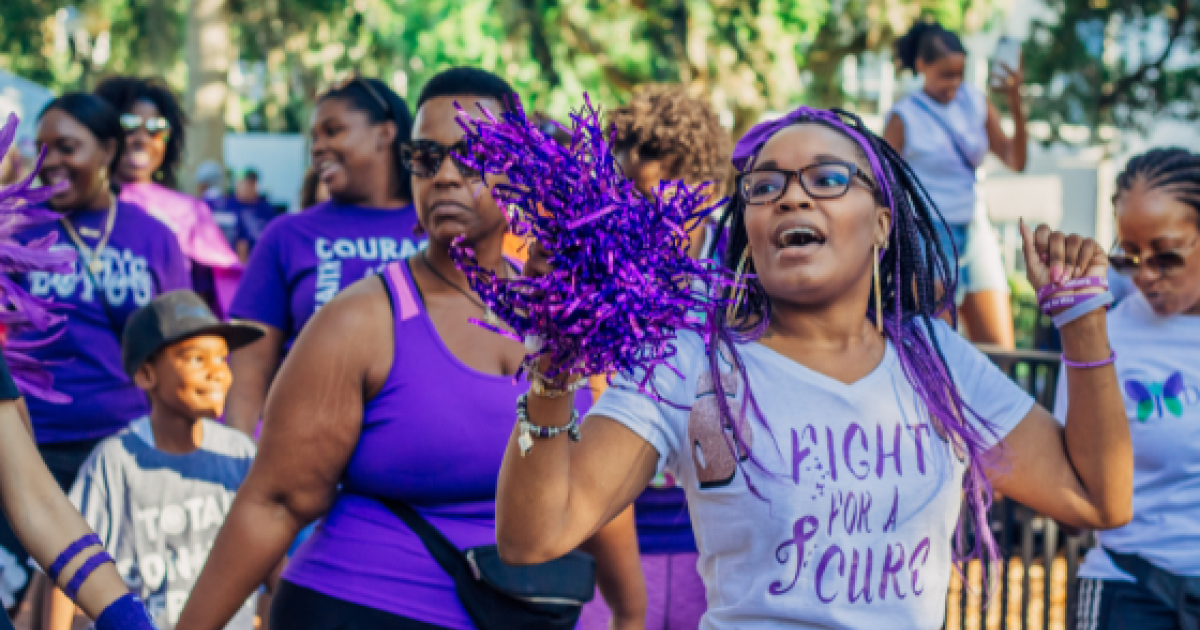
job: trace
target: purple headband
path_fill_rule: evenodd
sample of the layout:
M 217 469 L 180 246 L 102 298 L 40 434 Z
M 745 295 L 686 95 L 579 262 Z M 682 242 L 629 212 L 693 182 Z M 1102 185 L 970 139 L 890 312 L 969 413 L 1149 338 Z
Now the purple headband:
M 802 122 L 817 122 L 827 124 L 847 134 L 863 149 L 871 166 L 876 184 L 883 193 L 885 203 L 892 208 L 892 199 L 883 168 L 875 151 L 865 136 L 856 129 L 846 124 L 837 111 L 811 108 L 806 106 L 801 106 L 783 117 L 758 123 L 737 141 L 733 149 L 731 160 L 735 168 L 740 172 L 745 172 L 752 167 L 760 150 L 767 141 L 782 129 Z

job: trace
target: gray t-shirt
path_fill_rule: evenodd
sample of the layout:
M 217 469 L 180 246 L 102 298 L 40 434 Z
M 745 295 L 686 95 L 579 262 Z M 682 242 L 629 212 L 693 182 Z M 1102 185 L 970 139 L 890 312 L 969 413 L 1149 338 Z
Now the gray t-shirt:
M 70 499 L 100 537 L 130 589 L 142 598 L 160 630 L 171 630 L 176 623 L 256 452 L 254 444 L 245 434 L 205 419 L 202 447 L 187 455 L 171 454 L 155 448 L 149 418 L 141 418 L 125 430 L 101 442 L 83 466 L 71 490 Z M 226 630 L 254 630 L 255 595 L 251 597 L 227 626 Z

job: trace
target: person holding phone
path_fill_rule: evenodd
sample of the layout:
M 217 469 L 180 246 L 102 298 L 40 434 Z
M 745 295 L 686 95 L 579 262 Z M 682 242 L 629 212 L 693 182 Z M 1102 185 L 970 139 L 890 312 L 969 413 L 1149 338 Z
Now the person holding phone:
M 939 246 L 949 259 L 957 252 L 959 275 L 956 299 L 961 305 L 960 314 L 972 341 L 1013 348 L 1014 338 L 1006 275 L 997 249 L 979 246 L 991 234 L 977 233 L 987 222 L 974 222 L 977 204 L 976 171 L 990 150 L 1012 171 L 1024 171 L 1027 161 L 1027 132 L 1020 94 L 1023 77 L 1019 53 L 994 65 L 991 86 L 1006 97 L 1014 124 L 1012 138 L 1001 129 L 999 112 L 980 91 L 964 85 L 967 56 L 960 38 L 935 22 L 920 21 L 896 42 L 896 57 L 900 65 L 924 78 L 924 86 L 905 97 L 888 113 L 883 138 L 907 160 L 946 221 L 938 224 Z

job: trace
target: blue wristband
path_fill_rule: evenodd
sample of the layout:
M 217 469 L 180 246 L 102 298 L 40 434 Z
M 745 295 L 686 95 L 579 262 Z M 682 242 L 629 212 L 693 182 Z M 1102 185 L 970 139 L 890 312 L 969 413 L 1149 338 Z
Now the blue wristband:
M 1060 329 L 1070 323 L 1097 309 L 1110 305 L 1114 301 L 1112 293 L 1108 291 L 1104 291 L 1076 305 L 1057 315 L 1053 316 L 1053 322 L 1056 328 Z
M 108 606 L 95 621 L 94 630 L 157 630 L 143 604 L 134 593 L 128 593 Z
M 59 575 L 64 567 L 83 551 L 91 546 L 103 546 L 100 538 L 94 533 L 88 533 L 69 545 L 54 561 L 46 570 L 46 574 L 53 583 L 57 584 Z
M 78 591 L 86 580 L 97 568 L 106 563 L 114 562 L 111 556 L 105 551 L 101 550 L 90 558 L 77 570 L 68 583 L 63 589 L 64 594 L 73 601 L 77 598 Z

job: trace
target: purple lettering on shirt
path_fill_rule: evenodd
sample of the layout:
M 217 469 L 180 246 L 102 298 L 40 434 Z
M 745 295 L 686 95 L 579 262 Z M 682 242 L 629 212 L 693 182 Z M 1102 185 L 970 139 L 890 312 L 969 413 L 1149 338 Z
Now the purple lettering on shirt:
M 861 597 L 869 605 L 872 601 L 871 577 L 872 573 L 872 559 L 873 555 L 872 550 L 868 547 L 866 551 L 866 560 L 864 572 L 862 578 L 862 588 L 856 592 L 856 583 L 858 578 L 859 560 L 859 553 L 858 549 L 853 549 L 851 572 L 849 580 L 849 601 L 856 604 Z
M 892 586 L 897 598 L 904 599 L 907 595 L 900 590 L 898 576 L 904 568 L 905 551 L 902 543 L 897 543 L 898 552 L 893 553 L 893 546 L 889 543 L 881 570 L 881 579 L 879 593 L 880 600 L 884 600 L 888 591 L 888 581 L 890 576 Z
M 835 443 L 833 431 L 831 427 L 826 427 L 827 439 L 827 446 L 829 454 L 830 479 L 835 482 L 837 481 L 837 473 Z
M 810 454 L 811 450 L 807 445 L 802 451 L 799 447 L 799 441 L 800 437 L 796 430 L 792 428 L 792 449 L 793 453 L 792 464 L 792 474 L 794 484 L 799 485 L 800 469 L 803 460 Z M 815 443 L 816 437 L 814 428 L 808 424 L 802 431 L 808 430 L 810 442 Z
M 857 463 L 865 467 L 864 473 L 860 476 L 855 470 L 851 458 L 850 452 L 854 436 L 857 432 L 859 436 L 863 450 L 869 451 L 868 441 L 866 433 L 857 423 L 852 422 L 847 428 L 844 437 L 843 448 L 843 452 L 845 464 L 855 478 L 861 480 L 866 479 L 870 471 L 870 463 L 866 460 L 859 460 Z
M 918 583 L 920 578 L 919 569 L 916 565 L 918 556 L 922 556 L 920 562 L 923 567 L 927 561 L 930 551 L 930 542 L 928 536 L 919 543 L 913 551 L 909 564 L 912 577 L 912 591 L 915 596 L 920 596 L 923 592 L 923 588 L 919 588 Z
M 894 495 L 893 504 L 889 516 L 884 525 L 883 532 L 895 531 L 897 523 L 898 507 L 898 486 L 894 486 Z
M 915 444 L 917 456 L 917 463 L 919 472 L 922 476 L 926 473 L 923 452 L 923 444 L 921 434 L 922 429 L 928 434 L 930 430 L 930 425 L 923 423 L 916 425 L 908 425 L 909 429 L 913 430 L 915 439 Z
M 884 464 L 884 460 L 889 457 L 893 458 L 895 463 L 896 472 L 898 476 L 902 476 L 901 451 L 902 427 L 897 423 L 895 430 L 893 446 L 893 450 L 889 453 L 884 449 L 884 438 L 882 425 L 877 425 L 877 456 L 876 469 L 877 477 L 882 480 Z
M 837 571 L 839 576 L 844 576 L 845 562 L 845 556 L 841 549 L 835 544 L 826 549 L 818 564 L 815 576 L 815 588 L 818 599 L 823 603 L 828 604 L 834 601 L 837 596 L 837 592 L 827 598 L 823 595 L 822 587 L 824 574 L 835 554 L 840 557 Z
M 789 560 L 788 548 L 795 546 L 795 572 L 791 582 L 785 587 L 781 581 L 775 581 L 769 587 L 769 592 L 773 595 L 781 595 L 792 590 L 798 580 L 799 574 L 803 567 L 806 548 L 806 543 L 814 537 L 819 528 L 818 518 L 810 515 L 797 520 L 793 527 L 793 538 L 778 546 L 776 552 L 776 560 L 781 564 L 786 564 Z

